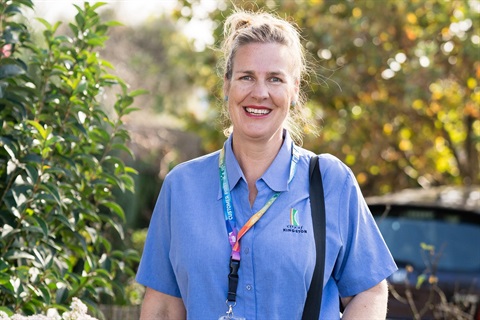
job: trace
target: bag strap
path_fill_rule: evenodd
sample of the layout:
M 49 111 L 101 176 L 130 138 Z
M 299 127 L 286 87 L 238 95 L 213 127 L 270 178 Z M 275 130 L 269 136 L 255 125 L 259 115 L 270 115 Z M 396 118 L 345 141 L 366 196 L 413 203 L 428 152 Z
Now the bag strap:
M 319 320 L 322 299 L 325 262 L 326 223 L 324 193 L 319 161 L 318 156 L 313 156 L 310 161 L 309 174 L 310 188 L 309 186 L 312 219 L 316 252 L 316 263 L 311 283 L 308 291 L 303 313 L 302 320 Z

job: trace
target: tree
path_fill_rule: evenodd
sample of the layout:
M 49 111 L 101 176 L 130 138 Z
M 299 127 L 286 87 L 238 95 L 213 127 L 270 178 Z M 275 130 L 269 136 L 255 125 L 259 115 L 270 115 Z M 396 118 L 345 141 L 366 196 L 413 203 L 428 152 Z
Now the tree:
M 480 184 L 480 101 L 479 88 L 480 74 L 478 25 L 480 13 L 478 2 L 465 0 L 447 1 L 434 0 L 401 2 L 393 0 L 381 2 L 370 0 L 356 2 L 348 1 L 286 1 L 238 1 L 219 3 L 219 9 L 212 11 L 210 17 L 216 26 L 214 33 L 216 42 L 220 41 L 224 18 L 232 9 L 232 4 L 244 9 L 273 11 L 282 17 L 290 17 L 300 28 L 314 71 L 304 88 L 309 91 L 309 107 L 322 128 L 320 139 L 310 136 L 305 139 L 305 146 L 315 151 L 333 153 L 352 167 L 362 188 L 367 195 L 387 192 L 409 187 L 445 184 Z M 195 14 L 195 8 L 201 1 L 182 1 L 177 12 L 178 17 L 184 12 Z M 220 99 L 219 85 L 207 85 L 206 91 Z M 211 79 L 218 76 L 213 71 L 204 75 L 205 83 L 215 83 Z M 218 60 L 215 53 L 204 59 L 212 67 Z M 198 122 L 192 121 L 197 131 Z M 203 128 L 212 128 L 207 123 Z M 191 10 L 181 10 L 184 6 Z
M 73 23 L 69 23 L 70 35 L 56 35 L 60 22 L 53 25 L 42 19 L 37 19 L 44 25 L 43 46 L 33 42 L 27 25 L 21 21 L 22 9 L 33 8 L 32 0 L 1 0 L 0 5 L 0 45 L 3 55 L 0 60 L 0 301 L 2 311 L 31 314 L 45 311 L 52 306 L 64 311 L 75 296 L 92 306 L 108 295 L 120 302 L 123 298 L 123 279 L 133 275 L 132 264 L 138 260 L 137 252 L 114 244 L 124 240 L 124 210 L 117 204 L 114 193 L 134 190 L 133 175 L 137 172 L 121 159 L 132 152 L 125 146 L 130 136 L 123 126 L 123 117 L 136 109 L 130 106 L 141 91 L 128 92 L 125 81 L 107 72 L 113 66 L 107 61 L 102 59 L 98 52 L 107 39 L 107 30 L 117 22 L 102 22 L 96 11 L 102 4 L 76 6 L 78 12 Z M 102 96 L 109 87 L 117 87 L 116 101 L 109 109 L 102 105 Z

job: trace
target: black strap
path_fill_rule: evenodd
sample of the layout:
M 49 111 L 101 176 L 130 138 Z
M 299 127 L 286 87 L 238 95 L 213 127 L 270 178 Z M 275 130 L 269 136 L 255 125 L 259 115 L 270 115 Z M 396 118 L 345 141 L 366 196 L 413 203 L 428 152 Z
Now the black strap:
M 311 211 L 316 251 L 316 263 L 311 283 L 308 291 L 303 313 L 302 320 L 319 320 L 323 289 L 323 282 L 325 263 L 325 257 L 326 225 L 324 193 L 319 161 L 318 156 L 313 156 L 310 161 L 309 179 L 310 183 L 310 193 Z
M 230 272 L 228 276 L 229 281 L 228 282 L 228 292 L 227 301 L 235 303 L 236 301 L 236 295 L 238 284 L 239 279 L 238 274 L 239 267 L 240 265 L 240 261 L 232 258 L 230 260 Z

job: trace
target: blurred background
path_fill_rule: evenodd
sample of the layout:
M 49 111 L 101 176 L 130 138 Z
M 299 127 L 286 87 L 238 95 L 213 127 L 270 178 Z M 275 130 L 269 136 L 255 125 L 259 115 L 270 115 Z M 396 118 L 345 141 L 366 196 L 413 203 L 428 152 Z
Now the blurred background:
M 136 156 L 132 166 L 138 170 L 136 194 L 125 202 L 129 226 L 146 227 L 164 175 L 177 163 L 219 149 L 224 140 L 219 114 L 222 105 L 221 82 L 218 65 L 223 18 L 231 12 L 234 5 L 244 9 L 273 11 L 297 24 L 304 39 L 304 45 L 308 52 L 312 73 L 302 88 L 307 92 L 309 112 L 321 129 L 319 137 L 307 133 L 303 146 L 318 153 L 325 152 L 332 153 L 352 168 L 365 195 L 378 195 L 410 187 L 424 187 L 450 184 L 461 185 L 479 184 L 480 178 L 480 60 L 480 4 L 479 0 L 360 1 L 287 0 L 281 1 L 163 0 L 159 1 L 107 1 L 100 11 L 105 20 L 118 20 L 124 25 L 110 29 L 109 38 L 100 55 L 115 67 L 112 73 L 119 75 L 134 89 L 147 89 L 149 94 L 138 97 L 133 104 L 141 109 L 131 114 L 126 122 L 131 135 L 131 144 Z M 81 1 L 34 1 L 35 10 L 31 15 L 42 17 L 52 22 L 72 20 Z

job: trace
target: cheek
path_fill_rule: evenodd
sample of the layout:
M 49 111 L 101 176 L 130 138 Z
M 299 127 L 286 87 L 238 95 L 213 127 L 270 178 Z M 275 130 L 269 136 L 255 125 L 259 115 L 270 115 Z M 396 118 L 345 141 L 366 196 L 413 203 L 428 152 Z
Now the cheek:
M 248 94 L 250 90 L 249 90 L 248 86 L 244 85 L 232 85 L 229 90 L 229 95 L 233 97 L 239 98 L 243 98 Z

